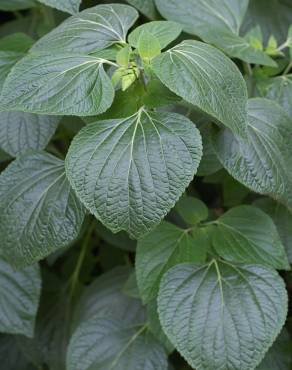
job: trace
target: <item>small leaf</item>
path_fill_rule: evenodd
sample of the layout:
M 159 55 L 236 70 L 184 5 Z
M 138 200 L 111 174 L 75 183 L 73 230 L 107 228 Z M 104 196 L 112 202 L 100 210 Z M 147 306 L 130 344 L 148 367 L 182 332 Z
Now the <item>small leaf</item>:
M 137 47 L 139 54 L 140 55 L 142 59 L 150 60 L 161 53 L 161 47 L 158 38 L 157 38 L 150 33 L 146 31 L 144 31 L 140 34 Z
M 82 0 L 37 0 L 40 2 L 46 5 L 57 9 L 68 13 L 73 14 L 78 13 L 80 5 Z
M 280 332 L 286 319 L 287 311 L 287 295 L 284 282 L 274 270 L 256 265 L 245 265 L 237 266 L 213 260 L 209 265 L 199 267 L 191 264 L 183 264 L 175 266 L 164 275 L 160 287 L 158 302 L 159 317 L 163 328 L 169 339 L 181 354 L 193 368 L 205 370 L 224 369 L 234 369 L 247 370 L 254 369 L 259 363 Z
M 128 30 L 129 30 L 138 18 L 138 14 L 136 10 L 128 5 L 118 4 L 112 4 L 108 5 L 102 4 L 91 8 L 86 9 L 76 15 L 69 18 L 59 26 L 39 40 L 32 49 L 33 52 L 43 51 L 44 52 L 58 50 L 59 53 L 72 52 L 87 54 L 104 49 L 116 43 L 120 42 L 125 43 Z
M 0 248 L 0 253 L 14 266 L 24 266 L 38 261 L 58 249 L 69 245 L 77 236 L 82 224 L 85 212 L 70 186 L 64 171 L 64 162 L 49 154 L 40 152 L 31 152 L 15 160 L 0 174 L 0 237 L 2 241 Z
M 260 26 L 258 26 L 253 28 L 244 36 L 244 37 L 254 49 L 263 50 L 263 37 Z
M 127 46 L 123 48 L 117 53 L 116 58 L 117 63 L 121 66 L 127 68 L 129 64 L 130 59 L 131 49 L 129 45 L 127 45 Z
M 137 281 L 141 296 L 144 302 L 148 302 L 157 296 L 160 281 L 164 273 L 172 267 L 179 263 L 188 262 L 205 262 L 207 248 L 203 245 L 194 238 L 185 230 L 181 229 L 176 226 L 164 221 L 153 231 L 143 238 L 138 241 L 136 259 L 136 271 Z
M 189 196 L 183 196 L 178 202 L 175 207 L 176 210 L 182 218 L 187 224 L 194 225 L 208 218 L 208 209 L 206 205 L 200 200 L 196 198 Z
M 154 22 L 149 22 L 142 25 L 138 27 L 133 31 L 129 34 L 128 41 L 133 47 L 137 48 L 139 41 L 140 36 L 145 32 L 149 33 L 157 38 L 159 42 L 161 49 L 163 49 L 180 35 L 182 28 L 178 23 L 169 21 L 152 21 Z
M 194 176 L 201 157 L 201 141 L 198 131 L 192 122 L 183 116 L 172 113 L 155 113 L 140 109 L 136 114 L 124 119 L 98 121 L 83 128 L 75 138 L 72 143 L 66 158 L 66 169 L 67 175 L 73 187 L 84 204 L 102 223 L 114 232 L 125 230 L 135 238 L 139 237 L 153 229 L 170 210 Z
M 29 337 L 33 337 L 36 316 L 39 302 L 41 287 L 41 282 L 40 271 L 38 265 L 31 266 L 19 271 L 14 270 L 8 263 L 1 259 L 0 260 L 0 332 L 14 334 L 22 334 Z
M 82 116 L 100 114 L 109 108 L 114 98 L 114 90 L 110 79 L 105 72 L 103 66 L 104 60 L 99 58 L 69 53 L 43 53 L 41 54 L 31 54 L 21 60 L 12 70 L 5 82 L 1 99 L 4 107 L 6 107 L 10 110 L 17 110 L 34 113 L 61 115 L 75 115 Z
M 292 127 L 290 118 L 283 109 L 271 100 L 257 98 L 249 100 L 248 115 L 247 140 L 236 139 L 231 132 L 226 130 L 216 134 L 214 133 L 213 140 L 213 144 L 218 157 L 222 164 L 234 178 L 252 190 L 261 194 L 268 195 L 276 199 L 285 204 L 291 211 L 292 207 L 292 173 L 290 163 L 291 153 L 291 143 Z
M 216 222 L 217 226 L 213 233 L 213 244 L 218 254 L 225 259 L 232 262 L 241 263 L 248 263 L 261 264 L 279 269 L 290 269 L 286 254 L 275 225 L 269 216 L 257 208 L 250 206 L 238 206 L 230 210 L 221 216 Z
M 60 117 L 53 116 L 37 115 L 19 112 L 0 112 L 0 147 L 6 152 L 12 156 L 16 156 L 30 149 L 44 149 L 53 135 L 57 127 L 60 120 Z
M 158 77 L 170 90 L 212 117 L 214 119 L 222 123 L 238 134 L 245 136 L 246 124 L 246 114 L 247 94 L 246 85 L 241 74 L 233 62 L 222 53 L 213 47 L 197 41 L 185 41 L 157 57 L 152 62 L 152 67 L 155 73 Z

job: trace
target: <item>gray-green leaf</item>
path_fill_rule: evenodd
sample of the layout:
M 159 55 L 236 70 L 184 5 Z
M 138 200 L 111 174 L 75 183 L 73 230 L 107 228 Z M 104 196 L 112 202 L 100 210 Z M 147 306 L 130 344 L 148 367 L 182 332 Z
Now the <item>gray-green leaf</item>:
M 31 50 L 36 51 L 58 50 L 60 52 L 66 51 L 87 54 L 106 48 L 118 42 L 126 42 L 127 32 L 134 24 L 138 17 L 138 12 L 130 6 L 121 4 L 111 4 L 109 5 L 101 4 L 83 11 L 69 18 L 51 32 L 38 41 Z
M 152 65 L 154 72 L 158 77 L 169 89 L 213 118 L 228 127 L 236 133 L 245 136 L 246 124 L 246 115 L 247 95 L 246 84 L 241 74 L 235 64 L 220 51 L 209 45 L 196 41 L 185 41 L 157 57 L 153 60 Z
M 49 154 L 42 152 L 32 152 L 19 157 L 6 168 L 0 175 L 0 237 L 1 241 L 0 252 L 13 266 L 22 266 L 34 263 L 60 248 L 67 246 L 77 237 L 83 221 L 85 211 L 70 186 L 65 174 L 63 161 Z
M 0 258 L 0 332 L 15 334 L 22 334 L 29 337 L 33 337 L 35 323 L 35 319 L 39 303 L 41 287 L 41 280 L 39 266 L 37 265 L 27 267 L 21 270 L 15 270 L 6 262 Z
M 162 326 L 168 337 L 178 350 L 191 366 L 199 370 L 229 369 L 244 370 L 254 369 L 258 365 L 281 330 L 287 316 L 287 295 L 284 282 L 274 270 L 256 265 L 245 265 L 237 266 L 221 262 L 212 261 L 209 265 L 199 267 L 195 265 L 187 264 L 178 265 L 167 272 L 163 277 L 160 288 L 158 302 L 159 315 Z
M 225 259 L 237 263 L 248 263 L 261 264 L 279 269 L 288 269 L 290 268 L 284 248 L 275 225 L 269 216 L 255 207 L 242 205 L 231 209 L 220 217 L 216 222 L 217 226 L 213 233 L 213 244 L 218 254 Z
M 53 135 L 61 118 L 54 116 L 38 115 L 20 112 L 0 112 L 0 148 L 12 156 L 16 156 L 30 149 L 44 149 Z
M 139 290 L 144 303 L 148 302 L 157 296 L 160 281 L 164 273 L 172 267 L 179 263 L 190 262 L 205 262 L 207 248 L 190 235 L 187 230 L 181 229 L 167 222 L 162 222 L 156 229 L 138 241 L 136 260 L 136 274 Z
M 7 11 L 14 11 L 21 10 L 29 8 L 34 7 L 36 4 L 35 0 L 0 0 L 0 10 Z
M 222 131 L 214 134 L 213 141 L 214 147 L 219 159 L 230 175 L 252 190 L 261 194 L 268 195 L 287 205 L 290 210 L 292 209 L 292 174 L 290 160 L 292 153 L 291 141 L 292 135 L 292 122 L 290 118 L 282 108 L 272 101 L 265 99 L 258 98 L 249 100 L 248 109 L 247 141 L 239 138 L 235 138 L 229 130 Z
M 37 0 L 40 2 L 46 5 L 57 9 L 68 13 L 73 14 L 78 13 L 80 5 L 82 0 Z
M 200 135 L 194 124 L 184 116 L 172 113 L 160 113 L 148 112 L 143 108 L 129 118 L 100 121 L 88 125 L 80 131 L 73 141 L 66 158 L 66 171 L 71 184 L 86 207 L 103 223 L 114 232 L 125 230 L 132 236 L 136 238 L 141 236 L 155 227 L 174 205 L 195 174 L 200 160 L 202 151 Z
M 154 0 L 126 0 L 129 4 L 135 7 L 143 14 L 150 19 L 156 19 L 158 15 L 156 9 L 155 5 Z
M 52 53 L 31 54 L 21 60 L 12 70 L 5 82 L 2 93 L 1 100 L 3 106 L 9 110 L 16 110 L 34 113 L 61 115 L 75 115 L 82 116 L 100 114 L 109 108 L 112 103 L 114 96 L 114 90 L 110 79 L 104 70 L 103 65 L 105 60 L 91 56 L 83 56 L 79 54 L 65 53 L 60 52 L 56 54 Z

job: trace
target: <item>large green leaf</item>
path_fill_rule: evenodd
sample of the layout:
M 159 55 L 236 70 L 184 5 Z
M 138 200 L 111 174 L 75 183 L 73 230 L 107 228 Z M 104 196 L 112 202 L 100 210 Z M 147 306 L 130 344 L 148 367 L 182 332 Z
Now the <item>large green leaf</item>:
M 154 36 L 159 40 L 161 49 L 163 49 L 180 35 L 182 28 L 178 23 L 169 21 L 152 21 L 154 22 L 149 22 L 138 27 L 133 31 L 130 34 L 128 39 L 130 44 L 135 47 L 139 46 L 138 45 L 139 39 L 144 32 L 149 33 Z
M 13 11 L 25 9 L 30 8 L 36 5 L 36 4 L 35 0 L 0 0 L 0 10 L 9 11 Z
M 18 336 L 12 335 L 8 335 L 0 334 L 0 354 L 1 366 L 6 370 L 32 370 L 32 365 L 26 357 L 21 350 L 18 345 Z
M 45 113 L 59 115 L 75 115 L 82 116 L 100 114 L 109 108 L 114 98 L 114 90 L 112 84 L 103 67 L 105 60 L 91 56 L 84 56 L 77 54 L 60 52 L 55 54 L 50 53 L 32 54 L 22 59 L 12 70 L 5 82 L 2 93 L 1 100 L 3 107 L 9 110 L 18 110 L 33 113 Z
M 127 5 L 117 4 L 113 4 L 109 5 L 101 4 L 83 11 L 76 15 L 69 18 L 51 32 L 38 41 L 31 50 L 36 51 L 58 50 L 60 52 L 66 51 L 86 54 L 103 49 L 117 42 L 125 42 L 128 30 L 134 24 L 138 17 L 138 12 L 133 8 Z
M 28 113 L 16 112 L 0 112 L 0 148 L 12 156 L 16 156 L 30 149 L 44 149 L 53 135 L 61 118 L 55 116 L 37 115 Z
M 81 325 L 74 334 L 69 344 L 67 358 L 67 366 L 68 370 L 135 370 L 139 369 L 148 370 L 168 370 L 167 358 L 166 354 L 162 346 L 151 334 L 146 332 L 146 326 L 133 326 L 131 323 L 106 316 L 96 316 L 81 324 Z
M 157 18 L 157 13 L 155 5 L 154 0 L 126 0 L 129 4 L 135 7 L 143 14 L 147 17 L 151 19 L 153 19 Z
M 64 168 L 64 162 L 49 154 L 40 152 L 32 152 L 20 157 L 10 164 L 0 175 L 0 237 L 1 241 L 0 252 L 13 266 L 21 266 L 33 263 L 47 256 L 54 251 L 67 245 L 77 237 L 84 218 L 84 209 L 75 195 L 66 178 Z
M 128 118 L 94 122 L 82 129 L 73 141 L 66 158 L 66 172 L 71 184 L 86 207 L 103 223 L 114 232 L 125 230 L 133 237 L 140 237 L 155 227 L 174 205 L 195 174 L 201 157 L 201 139 L 198 131 L 193 123 L 184 116 L 173 113 L 162 113 L 148 112 L 142 107 L 138 112 Z
M 268 214 L 273 220 L 278 230 L 282 242 L 286 249 L 287 255 L 290 263 L 292 264 L 292 213 L 283 205 L 269 198 L 260 198 L 253 204 L 258 207 Z
M 199 36 L 204 41 L 215 45 L 224 51 L 230 56 L 239 58 L 247 62 L 275 66 L 273 60 L 262 51 L 251 46 L 247 40 L 239 36 L 240 27 L 248 5 L 248 0 L 181 0 L 178 2 L 174 0 L 156 0 L 158 8 L 162 15 L 168 19 L 181 23 L 186 32 Z
M 161 81 L 172 91 L 204 112 L 208 114 L 214 119 L 224 124 L 236 133 L 244 136 L 246 128 L 246 112 L 247 96 L 246 85 L 241 74 L 234 63 L 218 50 L 209 45 L 196 41 L 185 41 L 157 57 L 153 60 L 152 65 L 154 71 Z
M 190 235 L 187 230 L 181 229 L 167 222 L 162 222 L 156 229 L 138 241 L 136 260 L 136 273 L 139 290 L 142 298 L 144 302 L 148 302 L 157 296 L 160 281 L 164 273 L 172 267 L 179 263 L 190 262 L 204 262 L 206 257 L 206 249 L 204 245 L 201 245 L 201 239 L 197 240 Z
M 218 254 L 225 259 L 231 261 L 238 263 L 247 263 L 262 264 L 279 269 L 288 269 L 290 268 L 285 251 L 276 228 L 271 218 L 266 214 L 255 207 L 249 206 L 238 206 L 230 210 L 221 216 L 216 222 L 217 226 L 213 234 L 213 244 Z
M 264 359 L 261 363 L 255 370 L 291 370 L 292 360 L 292 341 L 290 337 L 289 333 L 285 328 L 283 330 L 276 340 L 273 345 L 267 353 Z
M 35 320 L 39 302 L 41 287 L 41 279 L 38 265 L 30 266 L 22 270 L 14 270 L 8 263 L 1 259 L 0 260 L 0 332 L 14 334 L 22 334 L 32 338 L 34 332 Z
M 248 115 L 247 140 L 236 139 L 229 130 L 214 133 L 213 141 L 214 147 L 219 159 L 230 174 L 240 182 L 252 190 L 259 193 L 268 195 L 287 205 L 290 210 L 292 209 L 292 174 L 290 160 L 292 153 L 291 141 L 292 133 L 292 123 L 291 119 L 282 108 L 272 101 L 259 98 L 249 100 Z
M 46 5 L 68 13 L 73 14 L 78 13 L 80 5 L 82 0 L 37 0 L 40 2 L 45 4 Z
M 195 265 L 187 264 L 178 265 L 167 272 L 163 277 L 160 288 L 158 302 L 159 315 L 164 330 L 170 340 L 191 366 L 199 370 L 229 369 L 244 370 L 254 369 L 259 363 L 281 330 L 286 318 L 287 310 L 287 294 L 283 280 L 279 276 L 274 270 L 256 265 L 245 265 L 237 266 L 212 260 L 209 265 L 199 267 Z
M 1 92 L 5 79 L 9 73 L 11 69 L 26 53 L 33 43 L 33 40 L 26 35 L 21 33 L 16 33 L 11 35 L 10 35 L 0 39 L 0 92 Z

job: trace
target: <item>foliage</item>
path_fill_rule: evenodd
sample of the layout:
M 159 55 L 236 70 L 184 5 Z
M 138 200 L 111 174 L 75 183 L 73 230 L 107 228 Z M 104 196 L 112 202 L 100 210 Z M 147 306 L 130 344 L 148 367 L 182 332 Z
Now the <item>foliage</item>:
M 0 369 L 17 370 L 292 370 L 291 312 L 292 276 L 292 5 L 290 0 L 133 0 L 108 1 L 79 0 L 0 0 L 0 208 Z

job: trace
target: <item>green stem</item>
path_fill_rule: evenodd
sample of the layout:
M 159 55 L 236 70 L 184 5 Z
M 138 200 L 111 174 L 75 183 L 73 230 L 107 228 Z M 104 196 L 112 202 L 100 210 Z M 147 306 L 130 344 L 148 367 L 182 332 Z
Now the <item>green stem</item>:
M 292 61 L 290 61 L 290 62 L 286 68 L 283 73 L 283 75 L 287 75 L 292 67 Z
M 248 76 L 252 76 L 253 74 L 252 68 L 251 67 L 249 63 L 244 62 L 244 69 Z

